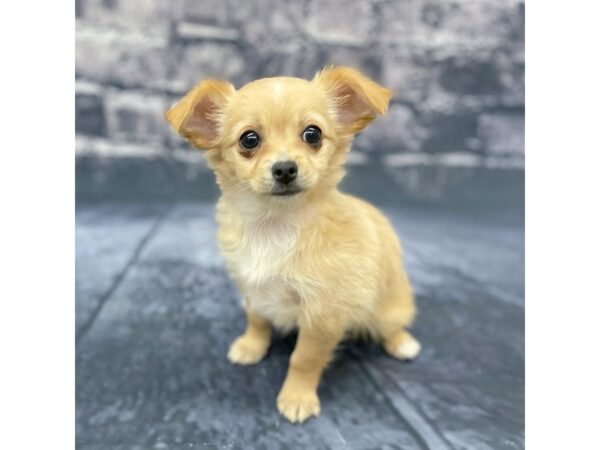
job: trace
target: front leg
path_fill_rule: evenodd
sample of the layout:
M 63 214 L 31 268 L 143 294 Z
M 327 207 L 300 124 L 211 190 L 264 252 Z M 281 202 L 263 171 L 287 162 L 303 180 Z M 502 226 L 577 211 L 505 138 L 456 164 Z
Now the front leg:
M 323 371 L 330 359 L 333 351 L 342 337 L 342 330 L 334 330 L 316 326 L 306 327 L 300 326 L 298 337 L 295 349 L 291 356 L 287 375 L 277 399 L 277 405 L 279 412 L 291 422 L 303 422 L 311 416 L 318 416 L 320 412 L 320 404 L 317 394 L 317 388 Z
M 252 312 L 246 306 L 247 326 L 245 332 L 234 341 L 231 345 L 227 356 L 230 362 L 236 364 L 247 365 L 254 364 L 262 360 L 266 354 L 270 345 L 271 339 L 271 326 L 268 321 Z

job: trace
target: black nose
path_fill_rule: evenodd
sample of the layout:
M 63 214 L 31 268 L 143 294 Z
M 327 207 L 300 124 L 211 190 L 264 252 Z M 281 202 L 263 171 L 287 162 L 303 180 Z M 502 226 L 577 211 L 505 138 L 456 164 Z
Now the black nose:
M 279 162 L 275 163 L 272 167 L 272 175 L 276 181 L 284 184 L 288 184 L 296 179 L 298 170 L 297 164 L 293 161 L 287 161 L 283 162 Z

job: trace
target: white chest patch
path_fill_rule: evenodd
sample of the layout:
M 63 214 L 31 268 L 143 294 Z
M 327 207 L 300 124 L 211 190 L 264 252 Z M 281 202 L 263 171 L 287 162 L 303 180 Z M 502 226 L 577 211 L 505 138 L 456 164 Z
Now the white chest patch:
M 270 321 L 274 326 L 288 332 L 296 326 L 299 309 L 299 302 L 294 292 L 284 277 L 285 270 L 294 252 L 299 234 L 299 228 L 292 221 L 279 218 L 266 218 L 245 223 L 234 245 L 229 246 L 224 254 L 233 276 L 241 282 L 246 304 L 250 309 Z
M 287 283 L 282 278 L 271 278 L 266 282 L 248 293 L 248 298 L 245 299 L 246 306 L 251 310 L 262 317 L 267 319 L 277 328 L 285 332 L 289 332 L 297 326 L 297 320 L 300 309 L 300 304 L 295 294 Z
M 298 236 L 298 228 L 292 224 L 282 220 L 272 219 L 266 219 L 246 224 L 241 239 L 235 250 L 228 255 L 228 259 L 237 276 L 247 285 L 256 287 L 281 276 L 284 265 L 288 262 L 294 250 Z

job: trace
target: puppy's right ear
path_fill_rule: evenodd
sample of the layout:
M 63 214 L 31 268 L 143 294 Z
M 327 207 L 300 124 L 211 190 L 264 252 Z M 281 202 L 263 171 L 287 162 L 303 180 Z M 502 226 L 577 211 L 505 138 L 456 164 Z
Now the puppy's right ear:
M 200 82 L 163 115 L 174 130 L 198 148 L 209 149 L 217 146 L 221 128 L 223 111 L 228 101 L 235 92 L 233 85 L 229 82 L 214 80 L 206 80 Z

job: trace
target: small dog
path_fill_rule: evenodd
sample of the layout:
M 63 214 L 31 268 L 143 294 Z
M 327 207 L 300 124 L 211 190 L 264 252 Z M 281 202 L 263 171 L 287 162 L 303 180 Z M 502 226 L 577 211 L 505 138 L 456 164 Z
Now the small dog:
M 344 165 L 353 137 L 387 109 L 392 93 L 350 67 L 329 67 L 317 73 L 311 81 L 289 77 L 264 78 L 250 83 L 237 90 L 227 81 L 203 80 L 164 114 L 171 127 L 196 147 L 203 149 L 222 193 L 217 205 L 218 241 L 231 276 L 242 293 L 248 328 L 231 344 L 227 357 L 233 363 L 247 365 L 259 362 L 266 354 L 270 345 L 272 327 L 287 333 L 298 328 L 297 344 L 290 358 L 288 372 L 277 399 L 278 411 L 291 422 L 302 422 L 321 413 L 317 389 L 321 375 L 338 343 L 347 335 L 367 334 L 381 340 L 387 353 L 398 359 L 412 359 L 420 352 L 420 344 L 406 329 L 412 322 L 416 312 L 410 282 L 403 267 L 401 246 L 391 225 L 381 212 L 366 202 L 340 192 L 337 187 L 344 174 Z

